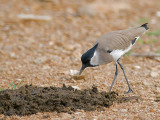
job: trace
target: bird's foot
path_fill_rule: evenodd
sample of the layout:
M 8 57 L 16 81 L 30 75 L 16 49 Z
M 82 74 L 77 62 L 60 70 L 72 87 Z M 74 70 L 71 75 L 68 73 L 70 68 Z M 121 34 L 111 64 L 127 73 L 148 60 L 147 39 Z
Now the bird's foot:
M 128 91 L 129 92 L 124 93 L 127 94 L 131 93 L 130 92 L 134 93 L 134 92 L 130 87 Z

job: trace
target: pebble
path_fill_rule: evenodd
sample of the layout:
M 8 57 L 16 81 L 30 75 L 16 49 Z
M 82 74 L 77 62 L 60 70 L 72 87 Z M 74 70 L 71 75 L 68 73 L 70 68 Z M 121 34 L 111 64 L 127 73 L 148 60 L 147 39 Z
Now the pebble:
M 160 17 L 160 11 L 157 11 L 156 14 L 157 17 Z
M 49 69 L 52 68 L 48 65 L 45 65 L 41 68 L 45 70 L 47 69 Z
M 85 79 L 85 75 L 83 73 L 80 75 L 79 76 L 79 71 L 77 70 L 70 70 L 70 74 L 73 79 L 78 80 Z
M 21 82 L 23 79 L 17 79 L 17 81 Z
M 155 78 L 159 76 L 159 73 L 154 71 L 151 71 L 150 76 L 151 74 L 151 77 Z
M 48 59 L 45 57 L 40 57 L 36 59 L 33 61 L 35 64 L 40 64 L 46 61 Z
M 72 86 L 76 91 L 76 89 L 79 90 L 81 89 L 77 86 Z
M 137 65 L 138 66 L 134 66 L 134 68 L 139 69 L 141 69 L 141 67 Z
M 17 58 L 16 54 L 13 52 L 10 53 L 11 58 Z
M 120 112 L 127 112 L 129 110 L 125 109 L 121 109 Z
M 70 74 L 71 76 L 76 75 L 78 75 L 79 71 L 77 70 L 70 70 Z
M 118 110 L 119 109 L 112 108 L 112 111 L 117 112 Z
M 146 86 L 149 86 L 151 84 L 150 81 L 143 80 L 143 84 Z

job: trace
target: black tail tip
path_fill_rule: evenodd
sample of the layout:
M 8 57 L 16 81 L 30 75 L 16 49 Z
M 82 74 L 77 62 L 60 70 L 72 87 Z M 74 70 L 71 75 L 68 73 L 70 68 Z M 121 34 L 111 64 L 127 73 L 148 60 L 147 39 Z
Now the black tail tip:
M 140 26 L 143 27 L 147 30 L 149 29 L 147 25 L 149 23 L 146 23 Z

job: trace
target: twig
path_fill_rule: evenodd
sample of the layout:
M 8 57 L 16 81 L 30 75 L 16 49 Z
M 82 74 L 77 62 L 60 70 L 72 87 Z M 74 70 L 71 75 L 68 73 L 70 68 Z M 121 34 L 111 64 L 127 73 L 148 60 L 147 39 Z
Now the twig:
M 130 56 L 143 57 L 160 57 L 160 53 L 154 53 L 148 52 L 150 53 L 131 53 Z

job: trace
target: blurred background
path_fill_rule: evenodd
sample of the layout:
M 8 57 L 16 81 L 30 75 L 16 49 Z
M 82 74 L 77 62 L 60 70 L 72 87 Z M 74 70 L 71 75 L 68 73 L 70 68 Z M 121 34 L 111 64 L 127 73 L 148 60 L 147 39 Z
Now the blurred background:
M 93 85 L 93 84 L 102 85 L 106 81 L 109 88 L 115 70 L 114 65 L 109 65 L 86 70 L 85 73 L 89 75 L 86 81 L 75 81 L 69 74 L 70 70 L 73 69 L 79 70 L 81 66 L 80 58 L 83 53 L 90 48 L 99 37 L 105 33 L 111 31 L 125 29 L 131 27 L 138 26 L 147 22 L 149 23 L 149 31 L 141 37 L 132 50 L 122 60 L 122 62 L 126 63 L 128 67 L 127 72 L 132 68 L 132 64 L 139 65 L 138 70 L 144 69 L 149 70 L 144 72 L 143 77 L 150 76 L 153 67 L 159 63 L 159 58 L 154 59 L 142 58 L 143 57 L 137 58 L 129 55 L 133 53 L 148 53 L 146 52 L 160 53 L 160 4 L 159 0 L 145 0 L 76 0 L 0 0 L 0 84 L 2 88 L 10 87 L 8 82 L 12 82 L 16 83 L 23 80 L 25 84 L 32 84 L 44 86 L 52 85 L 56 85 L 60 86 L 64 83 L 74 85 L 72 84 L 77 84 L 83 87 Z M 160 73 L 155 73 L 154 75 L 158 77 Z M 156 67 L 154 71 L 159 71 Z M 87 84 L 89 79 L 91 84 Z M 137 72 L 135 74 L 139 76 Z M 103 87 L 107 89 L 105 85 Z

